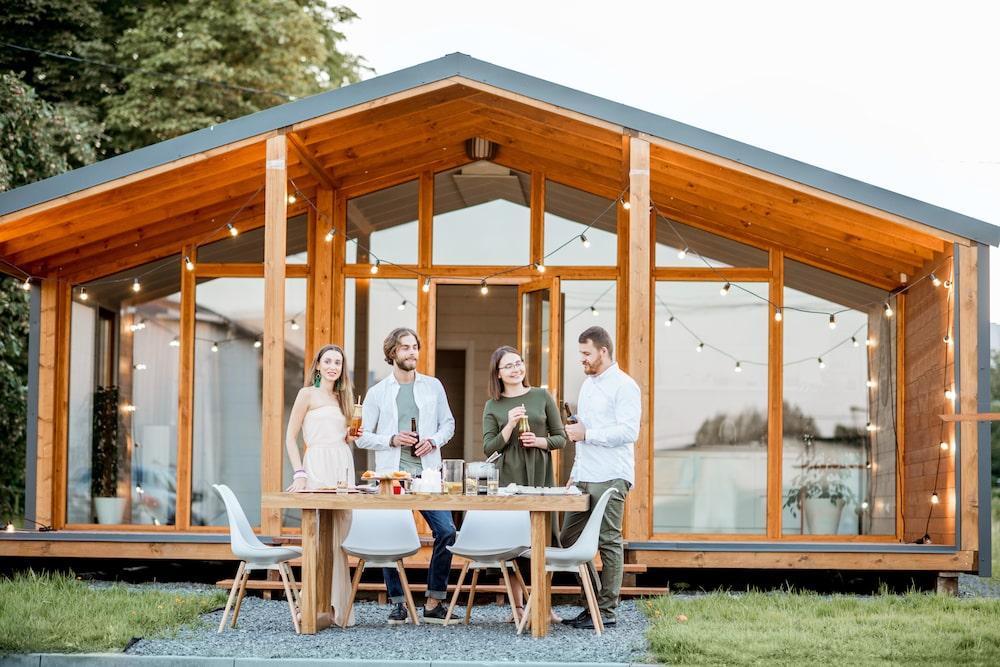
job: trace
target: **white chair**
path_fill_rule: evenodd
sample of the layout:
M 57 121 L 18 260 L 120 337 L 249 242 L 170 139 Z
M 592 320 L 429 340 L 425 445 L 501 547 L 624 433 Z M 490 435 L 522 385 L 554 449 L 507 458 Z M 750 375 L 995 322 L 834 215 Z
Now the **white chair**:
M 452 553 L 466 559 L 450 604 L 444 625 L 448 624 L 460 593 L 461 587 L 469 570 L 473 571 L 471 584 L 463 623 L 469 624 L 480 570 L 492 568 L 500 569 L 514 616 L 515 624 L 519 621 L 508 571 L 509 566 L 513 567 L 514 573 L 523 590 L 528 591 L 515 560 L 530 547 L 530 519 L 527 511 L 467 511 L 454 545 L 448 547 Z
M 276 570 L 282 579 L 292 618 L 293 626 L 297 634 L 301 631 L 297 613 L 300 606 L 294 576 L 288 561 L 298 557 L 303 553 L 300 547 L 288 546 L 278 547 L 265 545 L 255 535 L 245 514 L 234 493 L 228 486 L 216 483 L 213 487 L 219 494 L 225 503 L 230 525 L 231 547 L 233 554 L 241 561 L 217 632 L 222 633 L 235 598 L 236 603 L 232 618 L 231 627 L 235 628 L 250 572 L 257 570 Z
M 577 572 L 581 580 L 596 634 L 600 636 L 604 628 L 598 606 L 594 584 L 587 566 L 597 555 L 600 529 L 606 508 L 612 494 L 617 493 L 617 488 L 608 488 L 595 504 L 587 521 L 578 539 L 572 546 L 563 548 L 555 547 L 545 547 L 545 564 L 547 573 L 560 572 Z M 522 633 L 530 617 L 530 610 L 534 594 L 529 595 L 521 621 L 517 628 L 518 636 Z
M 358 590 L 362 573 L 366 567 L 396 567 L 404 592 L 409 615 L 413 625 L 420 625 L 402 559 L 417 553 L 421 547 L 412 511 L 408 510 L 354 510 L 350 530 L 342 545 L 345 552 L 359 559 L 353 579 L 351 592 L 340 627 L 345 627 Z

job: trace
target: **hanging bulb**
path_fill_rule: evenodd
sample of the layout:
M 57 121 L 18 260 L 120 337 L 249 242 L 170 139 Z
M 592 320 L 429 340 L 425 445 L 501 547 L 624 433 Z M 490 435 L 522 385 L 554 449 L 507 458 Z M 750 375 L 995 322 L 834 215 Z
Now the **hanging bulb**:
M 943 285 L 946 289 L 950 289 L 952 286 L 953 282 L 949 279 L 950 280 L 944 280 Z
M 591 305 L 590 308 L 591 314 L 595 317 L 599 316 L 599 312 L 594 305 Z
M 140 495 L 144 493 L 144 491 L 141 485 L 142 484 L 137 484 L 135 488 L 136 493 Z
M 945 390 L 944 395 L 946 399 L 951 401 L 955 400 L 956 396 L 956 392 L 952 389 L 949 389 Z
M 542 263 L 536 263 L 535 266 L 536 270 L 540 273 L 545 273 L 546 269 L 546 266 Z
M 219 351 L 219 347 L 217 342 L 213 342 L 211 349 L 212 352 L 215 353 Z
M 943 342 L 946 344 L 951 344 L 952 342 L 952 338 L 947 333 L 943 338 Z
M 485 279 L 484 278 L 481 282 L 480 288 L 481 294 L 485 295 L 488 294 L 489 290 Z
M 866 381 L 866 387 L 872 389 L 870 388 L 874 388 L 878 385 L 877 384 L 875 380 L 870 379 Z
M 817 358 L 818 365 L 820 369 L 824 369 L 826 368 L 826 364 L 825 363 L 821 357 Z
M 735 364 L 734 371 L 736 373 L 741 373 L 742 371 L 741 363 L 738 360 Z
M 699 342 L 696 347 L 696 351 L 700 353 L 701 352 L 702 352 L 704 348 L 704 344 L 703 342 Z
M 293 331 L 297 331 L 300 329 L 300 325 L 298 323 L 296 319 L 292 319 L 290 325 L 291 330 Z
M 885 302 L 883 307 L 884 313 L 887 318 L 891 318 L 893 316 L 894 312 L 889 303 L 890 302 Z
M 720 290 L 720 295 L 725 296 L 728 294 L 731 288 L 731 284 L 727 281 Z
M 262 342 L 260 339 L 256 339 L 253 344 L 254 349 L 258 349 L 262 347 Z
M 782 311 L 780 307 L 776 307 L 775 309 L 774 316 L 774 320 L 780 323 L 783 319 L 783 315 Z
M 935 287 L 939 287 L 942 285 L 942 281 L 932 272 L 930 275 L 930 278 L 932 283 Z
M 30 276 L 26 277 L 24 281 L 21 285 L 21 289 L 25 291 L 30 291 L 31 287 Z
M 625 199 L 624 194 L 620 199 L 622 206 L 623 210 L 630 210 L 631 207 L 629 199 Z
M 226 223 L 226 227 L 228 228 L 229 232 L 232 237 L 236 237 L 239 233 L 239 232 L 236 227 L 231 224 L 232 223 Z
M 130 404 L 126 403 L 122 405 L 122 411 L 126 413 L 134 413 L 136 409 L 135 405 Z
M 856 348 L 860 345 L 856 337 L 852 335 L 850 341 L 851 339 L 852 346 Z
M 147 365 L 143 363 L 138 363 L 133 366 L 134 370 L 138 371 L 142 371 L 147 369 Z
M 138 278 L 134 278 L 134 280 L 132 286 L 132 291 L 137 293 L 141 290 L 141 286 Z
M 397 309 L 401 311 L 405 310 L 407 302 L 404 298 L 401 302 L 397 307 Z
M 185 264 L 185 268 L 189 271 L 193 271 L 195 267 L 194 263 L 192 261 L 189 256 L 185 256 L 184 259 Z
M 580 234 L 580 240 L 584 248 L 589 248 L 591 244 L 590 242 L 584 234 Z
M 6 525 L 5 532 L 9 533 L 13 533 L 17 531 L 13 523 L 9 522 Z
M 873 423 L 869 422 L 866 425 L 866 431 L 869 432 L 874 432 L 878 429 L 877 428 Z
M 668 319 L 664 321 L 664 325 L 667 327 L 671 327 L 675 319 L 675 317 L 671 315 Z
M 930 500 L 931 504 L 935 504 L 933 505 L 939 504 L 940 500 L 940 499 L 936 491 L 932 493 Z
M 296 202 L 296 198 L 294 194 L 290 194 L 287 198 L 288 204 L 293 204 Z
M 875 347 L 876 343 L 875 339 L 870 337 L 866 337 L 865 343 L 866 347 Z
M 425 279 L 422 287 L 422 291 L 425 293 L 429 293 L 431 285 L 431 281 L 428 277 L 427 279 Z
M 861 504 L 861 508 L 862 510 L 866 510 L 869 508 L 869 504 L 868 501 L 863 501 Z
M 949 448 L 949 443 L 946 441 L 941 441 L 939 444 L 940 449 L 946 452 Z
M 679 251 L 677 255 L 679 260 L 680 259 L 685 259 L 688 252 L 689 251 L 688 247 L 685 247 Z
M 79 293 L 79 299 L 82 301 L 87 301 L 89 297 L 87 290 L 85 287 L 81 287 Z
M 370 273 L 374 275 L 378 273 L 380 264 L 380 260 L 376 259 L 375 263 L 371 264 L 370 269 Z
M 829 315 L 829 327 L 831 330 L 835 329 L 837 325 L 836 323 L 836 319 L 834 314 Z
M 332 242 L 333 239 L 335 235 L 335 229 L 331 228 L 326 234 L 324 238 L 325 242 L 328 242 L 326 243 Z
M 178 337 L 174 337 L 170 342 L 169 344 L 171 347 L 175 347 L 175 348 L 180 346 L 179 338 Z

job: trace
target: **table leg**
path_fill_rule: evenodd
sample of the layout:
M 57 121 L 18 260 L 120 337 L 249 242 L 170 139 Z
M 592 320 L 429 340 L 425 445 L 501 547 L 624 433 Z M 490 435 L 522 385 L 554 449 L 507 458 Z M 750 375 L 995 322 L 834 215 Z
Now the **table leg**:
M 550 589 L 545 566 L 545 548 L 550 535 L 549 512 L 533 511 L 530 513 L 531 523 L 531 565 L 532 595 L 533 603 L 530 611 L 533 637 L 543 637 L 548 634 L 550 617 Z
M 303 553 L 301 607 L 302 618 L 301 627 L 302 634 L 314 634 L 319 630 L 333 625 L 333 616 L 331 612 L 330 599 L 332 580 L 332 558 L 333 510 L 302 509 L 302 541 Z

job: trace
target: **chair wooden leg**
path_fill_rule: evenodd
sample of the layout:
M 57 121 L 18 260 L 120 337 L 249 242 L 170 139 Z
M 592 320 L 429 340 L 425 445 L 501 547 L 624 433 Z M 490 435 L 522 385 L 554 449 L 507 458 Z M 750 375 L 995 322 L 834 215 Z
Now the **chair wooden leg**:
M 512 563 L 515 575 L 526 596 L 530 595 L 530 591 L 523 577 L 516 560 L 512 560 L 511 563 Z
M 471 618 L 471 614 L 474 603 L 476 589 L 479 573 L 479 569 L 474 569 L 473 572 L 466 610 L 464 620 L 464 624 L 469 625 Z
M 406 602 L 412 623 L 415 625 L 419 625 L 419 621 L 417 615 L 416 610 L 411 591 L 405 571 L 402 560 L 398 560 L 396 563 L 405 596 Z
M 593 582 L 586 564 L 579 565 L 579 572 L 581 577 L 584 590 L 595 631 L 598 636 L 602 635 L 603 626 L 601 616 L 597 601 Z
M 231 624 L 231 628 L 235 628 L 237 623 L 239 613 L 241 608 L 241 604 L 246 592 L 246 588 L 250 572 L 249 565 L 244 570 L 243 576 L 237 598 L 235 607 L 233 613 Z
M 534 596 L 533 591 L 528 597 L 526 602 L 520 623 L 517 626 L 517 635 L 521 635 L 526 627 L 529 625 L 531 616 L 530 614 Z
M 246 561 L 241 561 L 234 579 L 224 612 L 218 629 L 218 633 L 222 633 L 224 629 L 226 621 L 231 609 L 239 588 L 241 584 L 244 571 L 246 565 Z
M 352 582 L 352 589 L 346 607 L 346 611 L 342 611 L 342 615 L 341 628 L 346 628 L 350 615 L 350 610 L 352 609 L 360 583 L 361 578 L 365 567 L 365 560 L 359 559 Z
M 502 562 L 501 565 L 501 570 L 509 602 L 511 606 L 513 618 L 516 624 L 520 621 L 517 611 L 517 607 L 514 598 L 513 591 L 506 563 Z
M 466 561 L 463 566 L 454 592 L 445 618 L 444 625 L 448 625 L 450 621 L 452 613 L 457 602 L 457 600 L 460 594 L 460 590 L 469 569 L 470 561 Z
M 300 634 L 300 628 L 295 605 L 294 598 L 286 570 L 287 563 L 278 563 L 278 572 L 282 581 L 285 592 L 287 603 L 289 607 L 294 629 L 296 634 Z
M 290 564 L 286 562 L 284 564 L 287 575 L 288 576 L 296 608 L 301 610 L 300 592 L 298 589 L 297 582 Z

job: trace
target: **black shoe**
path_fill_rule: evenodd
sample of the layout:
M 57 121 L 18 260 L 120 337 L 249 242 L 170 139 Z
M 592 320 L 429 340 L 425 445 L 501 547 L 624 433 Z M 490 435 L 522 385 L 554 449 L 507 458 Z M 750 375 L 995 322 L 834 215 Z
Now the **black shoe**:
M 408 623 L 409 617 L 405 603 L 395 603 L 392 610 L 389 615 L 388 620 L 388 625 L 398 625 Z
M 595 629 L 593 620 L 588 613 L 584 618 L 571 625 L 577 629 L 582 629 L 591 630 Z M 603 628 L 610 628 L 616 626 L 616 618 L 613 616 L 601 614 Z
M 561 622 L 562 624 L 571 626 L 576 624 L 584 620 L 589 618 L 589 612 L 585 609 L 576 616 L 572 618 L 563 618 Z
M 429 611 L 426 605 L 423 609 L 423 619 L 425 623 L 434 624 L 444 624 L 446 619 L 450 622 L 456 622 L 460 620 L 459 615 L 452 614 L 449 618 L 448 613 L 447 605 L 442 602 Z

